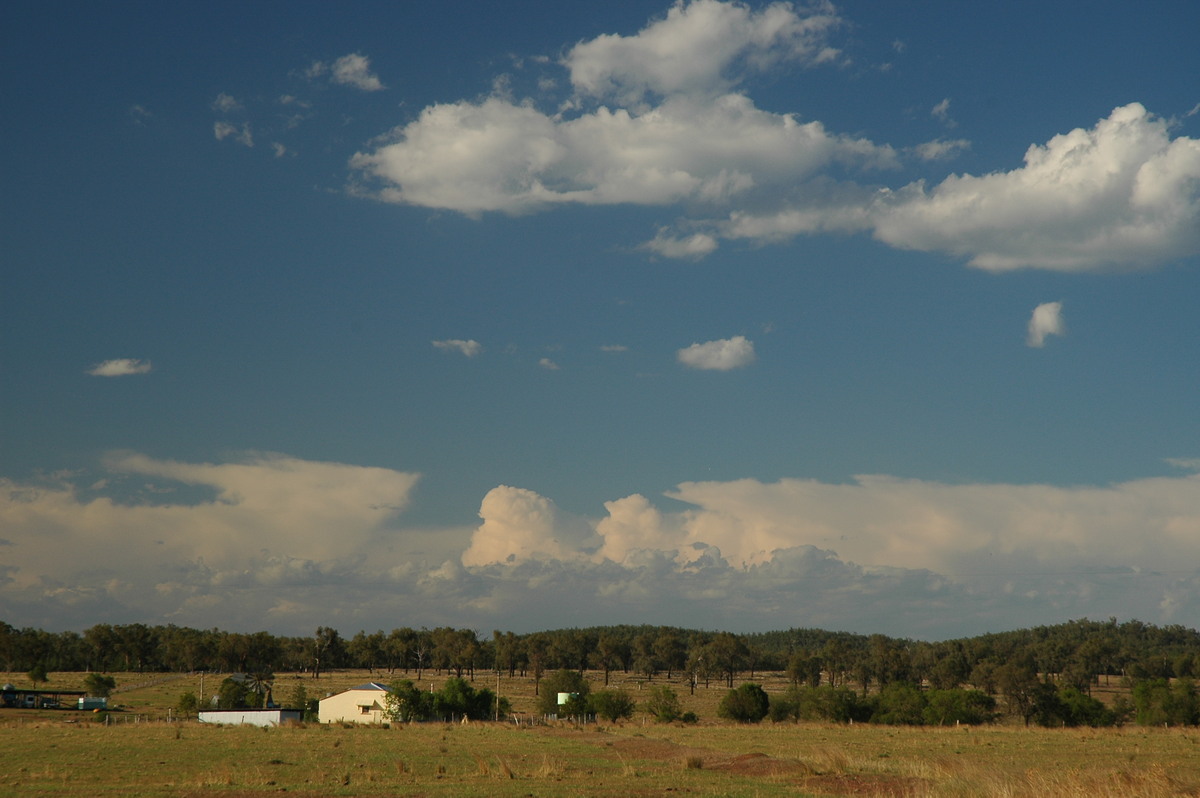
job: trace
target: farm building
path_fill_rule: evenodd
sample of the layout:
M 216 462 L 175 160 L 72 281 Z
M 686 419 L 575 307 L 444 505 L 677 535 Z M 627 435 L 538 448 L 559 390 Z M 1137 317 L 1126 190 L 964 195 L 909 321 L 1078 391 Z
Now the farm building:
M 247 708 L 243 709 L 213 710 L 201 710 L 198 714 L 198 722 L 233 725 L 276 726 L 289 722 L 300 722 L 303 718 L 303 711 L 298 709 L 286 709 L 276 708 L 266 709 Z
M 86 695 L 84 691 L 45 689 L 18 688 L 10 684 L 5 684 L 0 690 L 0 706 L 14 708 L 33 708 L 44 709 L 74 707 L 77 699 Z
M 321 723 L 344 722 L 354 722 L 368 724 L 385 722 L 385 699 L 390 690 L 384 685 L 372 681 L 349 689 L 341 693 L 329 696 L 319 701 L 319 719 Z

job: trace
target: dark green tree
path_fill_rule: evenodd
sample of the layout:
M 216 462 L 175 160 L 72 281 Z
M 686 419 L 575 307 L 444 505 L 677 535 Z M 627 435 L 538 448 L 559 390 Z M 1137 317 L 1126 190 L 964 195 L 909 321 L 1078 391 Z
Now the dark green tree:
M 33 683 L 35 687 L 40 683 L 45 683 L 49 681 L 49 676 L 45 665 L 39 662 L 30 669 L 27 674 L 27 678 Z
M 586 714 L 587 700 L 590 691 L 590 686 L 586 679 L 575 670 L 562 669 L 545 678 L 537 704 L 539 713 L 543 715 L 576 716 Z M 571 698 L 561 706 L 558 702 L 558 693 L 571 694 Z
M 218 701 L 217 708 L 222 709 L 238 709 L 251 706 L 250 701 L 251 692 L 244 681 L 237 679 L 227 678 L 222 681 L 218 693 Z
M 587 703 L 589 711 L 610 722 L 615 722 L 620 719 L 626 719 L 631 718 L 636 707 L 634 699 L 624 690 L 603 690 L 590 694 Z
M 403 679 L 392 683 L 389 687 L 389 691 L 385 698 L 385 713 L 390 720 L 401 722 L 410 722 L 428 720 L 434 716 L 433 695 L 417 688 L 411 680 Z
M 100 674 L 94 672 L 86 675 L 83 681 L 83 685 L 89 696 L 108 698 L 116 687 L 116 682 L 113 677 Z
M 758 684 L 746 683 L 727 693 L 718 706 L 718 716 L 742 723 L 757 723 L 767 716 L 769 711 L 770 701 L 765 691 Z

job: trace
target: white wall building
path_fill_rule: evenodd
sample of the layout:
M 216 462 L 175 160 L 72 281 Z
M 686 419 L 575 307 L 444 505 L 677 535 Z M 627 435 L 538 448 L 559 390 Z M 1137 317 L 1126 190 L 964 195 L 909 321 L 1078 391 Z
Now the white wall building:
M 370 682 L 320 700 L 318 714 L 321 723 L 345 722 L 354 722 L 368 724 L 387 722 L 385 698 L 389 691 L 385 685 Z
M 248 708 L 228 710 L 201 710 L 198 714 L 199 723 L 208 723 L 236 725 L 277 726 L 289 722 L 301 723 L 303 716 L 303 710 L 274 708 L 270 709 L 259 709 Z

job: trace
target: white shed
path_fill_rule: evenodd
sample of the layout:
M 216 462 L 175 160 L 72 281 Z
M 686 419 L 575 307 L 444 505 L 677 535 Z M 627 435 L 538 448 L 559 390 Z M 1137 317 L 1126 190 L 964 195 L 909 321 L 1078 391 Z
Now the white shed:
M 387 720 L 385 714 L 386 706 L 385 699 L 390 690 L 386 686 L 372 681 L 349 689 L 341 693 L 329 696 L 319 701 L 319 719 L 321 723 L 344 722 L 354 722 L 368 724 L 381 723 Z
M 303 711 L 295 709 L 282 709 L 278 708 L 266 709 L 244 708 L 246 709 L 212 710 L 201 710 L 198 714 L 198 720 L 203 723 L 210 723 L 236 725 L 277 726 L 289 722 L 300 722 L 303 717 Z

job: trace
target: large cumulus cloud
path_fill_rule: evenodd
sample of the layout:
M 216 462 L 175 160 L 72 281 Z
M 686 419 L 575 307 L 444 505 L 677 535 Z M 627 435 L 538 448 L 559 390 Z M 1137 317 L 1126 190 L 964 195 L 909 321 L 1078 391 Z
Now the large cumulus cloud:
M 642 243 L 641 249 L 669 258 L 704 258 L 724 241 L 779 242 L 801 235 L 867 233 L 894 247 L 945 253 L 987 270 L 1038 268 L 1066 271 L 1143 268 L 1200 252 L 1200 140 L 1173 135 L 1172 124 L 1135 102 L 1116 108 L 1096 123 L 1051 136 L 1045 143 L 1011 142 L 1014 161 L 1024 149 L 1024 163 L 983 174 L 932 174 L 908 183 L 880 184 L 881 176 L 902 164 L 926 170 L 971 146 L 967 138 L 898 147 L 835 131 L 797 111 L 765 111 L 750 97 L 755 77 L 776 69 L 834 69 L 845 62 L 833 39 L 848 24 L 831 5 L 774 3 L 756 10 L 737 2 L 681 0 L 633 35 L 606 34 L 578 42 L 548 68 L 566 69 L 571 93 L 554 101 L 544 96 L 514 97 L 505 79 L 485 98 L 434 103 L 351 158 L 358 191 L 388 202 L 464 212 L 535 213 L 562 204 L 680 206 L 683 216 Z

